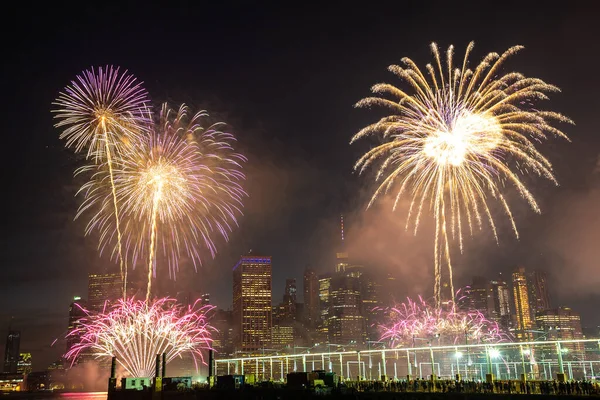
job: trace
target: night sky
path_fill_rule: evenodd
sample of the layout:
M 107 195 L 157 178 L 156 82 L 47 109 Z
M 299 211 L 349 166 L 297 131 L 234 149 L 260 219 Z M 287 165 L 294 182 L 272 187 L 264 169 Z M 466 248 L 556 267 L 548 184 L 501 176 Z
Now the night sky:
M 60 356 L 65 344 L 50 345 L 66 331 L 69 303 L 74 295 L 87 296 L 87 273 L 111 264 L 98 256 L 95 237 L 83 237 L 85 221 L 73 221 L 80 198 L 74 198 L 79 183 L 71 174 L 82 161 L 60 143 L 49 109 L 58 92 L 85 68 L 110 64 L 125 68 L 142 80 L 156 105 L 168 100 L 174 107 L 184 102 L 228 123 L 248 158 L 246 187 L 249 195 L 240 225 L 228 244 L 218 239 L 219 255 L 196 272 L 191 265 L 182 265 L 175 287 L 209 292 L 217 307 L 231 306 L 231 269 L 239 255 L 251 249 L 273 257 L 274 301 L 281 301 L 285 277 L 296 277 L 301 291 L 302 272 L 308 264 L 321 272 L 333 270 L 333 255 L 338 243 L 337 228 L 340 212 L 346 215 L 350 255 L 374 270 L 398 275 L 398 296 L 432 295 L 432 237 L 426 224 L 416 237 L 403 229 L 407 212 L 403 206 L 394 214 L 385 200 L 366 212 L 367 200 L 373 189 L 371 176 L 355 176 L 352 163 L 370 146 L 368 140 L 349 146 L 350 136 L 381 115 L 374 111 L 353 108 L 375 82 L 403 83 L 385 69 L 407 55 L 422 67 L 431 60 L 428 44 L 435 40 L 442 49 L 453 43 L 459 58 L 470 40 L 476 41 L 471 66 L 491 51 L 501 52 L 519 43 L 526 49 L 506 62 L 504 71 L 516 70 L 559 86 L 562 90 L 540 106 L 570 116 L 577 126 L 562 126 L 573 142 L 553 139 L 539 147 L 553 163 L 560 188 L 538 179 L 525 180 L 540 203 L 542 214 L 537 216 L 510 188 L 506 188 L 522 238 L 517 241 L 497 207 L 500 242 L 497 246 L 488 228 L 466 240 L 464 255 L 454 254 L 455 275 L 460 286 L 468 283 L 472 275 L 508 274 L 517 266 L 548 271 L 553 304 L 570 306 L 581 313 L 584 326 L 600 325 L 600 210 L 600 137 L 598 133 L 600 28 L 595 11 L 573 1 L 555 9 L 532 5 L 539 2 L 495 2 L 493 9 L 481 3 L 365 2 L 353 7 L 348 2 L 311 7 L 300 2 L 275 8 L 253 3 L 235 7 L 195 2 L 156 6 L 147 1 L 137 6 L 82 1 L 72 8 L 54 3 L 34 7 L 19 1 L 3 10 L 2 63 L 3 209 L 0 296 L 0 348 L 12 315 L 12 328 L 22 330 L 22 351 L 33 351 L 34 369 L 42 369 Z

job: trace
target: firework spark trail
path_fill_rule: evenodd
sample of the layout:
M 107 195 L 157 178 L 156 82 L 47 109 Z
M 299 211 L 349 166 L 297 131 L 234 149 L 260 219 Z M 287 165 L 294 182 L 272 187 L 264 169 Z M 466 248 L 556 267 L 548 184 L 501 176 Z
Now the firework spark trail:
M 131 377 L 154 377 L 154 362 L 156 354 L 166 353 L 166 359 L 168 363 L 176 357 L 188 354 L 192 356 L 197 371 L 199 361 L 203 361 L 202 351 L 211 348 L 211 332 L 216 330 L 208 324 L 206 315 L 215 307 L 209 306 L 199 307 L 197 303 L 186 307 L 177 304 L 176 299 L 163 298 L 150 302 L 131 299 L 121 300 L 107 311 L 95 315 L 86 311 L 87 316 L 80 321 L 80 326 L 69 333 L 68 337 L 78 337 L 77 342 L 65 356 L 73 362 L 82 354 L 89 352 L 96 357 L 115 357 Z
M 114 174 L 125 247 L 125 255 L 134 267 L 140 258 L 148 264 L 148 283 L 147 298 L 151 295 L 152 278 L 156 273 L 157 251 L 160 247 L 168 262 L 170 276 L 176 276 L 179 259 L 184 255 L 190 258 L 196 268 L 205 256 L 204 247 L 213 258 L 216 254 L 215 234 L 228 240 L 229 234 L 237 224 L 236 217 L 242 214 L 242 200 L 246 195 L 241 185 L 245 177 L 242 171 L 242 165 L 247 159 L 233 150 L 234 136 L 219 130 L 220 123 L 203 129 L 201 121 L 208 116 L 204 111 L 191 116 L 187 107 L 182 105 L 176 112 L 164 104 L 159 120 L 148 137 L 131 144 L 115 163 Z M 107 214 L 110 192 L 107 188 L 108 170 L 106 165 L 86 167 L 94 170 L 92 178 L 82 189 L 85 197 L 79 212 L 94 211 L 86 231 L 97 229 L 100 233 L 101 248 L 114 246 L 115 221 Z
M 496 322 L 488 320 L 479 310 L 459 310 L 453 302 L 439 308 L 419 297 L 417 301 L 409 300 L 386 311 L 390 318 L 389 324 L 380 326 L 382 333 L 380 340 L 389 341 L 393 347 L 409 345 L 416 338 L 425 339 L 431 339 L 436 335 L 447 344 L 456 344 L 467 336 L 476 342 L 494 343 L 507 340 L 508 336 L 500 328 Z
M 131 142 L 136 140 L 146 131 L 150 121 L 148 110 L 149 99 L 146 92 L 136 78 L 125 71 L 120 75 L 118 67 L 107 66 L 105 70 L 100 67 L 97 72 L 93 68 L 84 72 L 71 82 L 52 104 L 58 107 L 53 110 L 56 119 L 61 120 L 54 125 L 58 128 L 65 127 L 59 138 L 66 140 L 66 147 L 74 147 L 77 152 L 83 151 L 87 146 L 87 158 L 94 158 L 96 164 L 104 163 L 108 164 L 113 201 L 114 220 L 117 236 L 116 252 L 118 257 L 123 285 L 123 296 L 126 296 L 127 280 L 127 265 L 122 249 L 122 241 L 118 205 L 114 183 L 113 164 L 113 157 Z
M 533 102 L 548 99 L 547 93 L 558 92 L 558 88 L 536 78 L 528 78 L 517 72 L 501 73 L 500 68 L 506 59 L 520 50 L 521 46 L 512 47 L 502 54 L 490 53 L 472 70 L 468 68 L 468 58 L 474 43 L 467 47 L 461 68 L 453 68 L 453 45 L 448 48 L 444 70 L 437 45 L 433 43 L 431 47 L 436 64 L 426 66 L 428 77 L 408 58 L 403 58 L 404 67 L 393 65 L 388 69 L 407 83 L 414 93 L 410 94 L 390 84 L 375 84 L 371 90 L 377 95 L 390 95 L 395 101 L 380 97 L 370 97 L 357 102 L 356 107 L 384 106 L 395 112 L 362 129 L 352 138 L 351 143 L 362 138 L 379 134 L 383 142 L 370 150 L 357 161 L 354 169 L 363 174 L 373 163 L 380 162 L 375 178 L 378 185 L 369 203 L 369 208 L 380 195 L 387 193 L 398 184 L 394 205 L 395 210 L 402 195 L 408 195 L 410 199 L 406 228 L 412 223 L 416 235 L 424 207 L 432 209 L 435 228 L 434 243 L 434 296 L 439 307 L 442 302 L 442 266 L 446 262 L 451 300 L 454 301 L 450 240 L 457 239 L 459 250 L 463 252 L 463 233 L 467 228 L 472 236 L 474 226 L 482 229 L 483 219 L 489 222 L 494 238 L 498 241 L 497 230 L 489 204 L 490 199 L 497 200 L 506 214 L 517 237 L 518 233 L 512 212 L 501 190 L 508 183 L 512 184 L 535 212 L 540 210 L 533 196 L 521 180 L 521 175 L 533 174 L 547 179 L 556 184 L 551 163 L 535 148 L 535 143 L 546 139 L 549 135 L 569 139 L 562 131 L 552 126 L 552 122 L 573 123 L 569 119 L 558 113 L 533 108 Z

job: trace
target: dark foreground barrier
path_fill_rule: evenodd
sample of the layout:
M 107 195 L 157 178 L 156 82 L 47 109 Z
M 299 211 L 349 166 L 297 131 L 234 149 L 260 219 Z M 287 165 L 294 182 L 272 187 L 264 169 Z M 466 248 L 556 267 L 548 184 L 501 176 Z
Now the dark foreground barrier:
M 178 391 L 153 393 L 149 391 L 117 391 L 110 394 L 108 400 L 322 400 L 326 399 L 355 400 L 469 400 L 512 399 L 531 400 L 540 398 L 562 400 L 581 399 L 582 395 L 572 395 L 564 394 L 560 395 L 552 394 L 541 395 L 537 394 L 496 393 L 448 392 L 420 392 L 364 391 L 354 388 L 346 388 L 334 390 L 328 394 L 318 393 L 307 390 L 296 390 L 281 388 L 263 388 L 248 387 L 238 390 L 197 390 L 177 392 Z M 597 398 L 597 395 L 589 395 L 585 397 Z

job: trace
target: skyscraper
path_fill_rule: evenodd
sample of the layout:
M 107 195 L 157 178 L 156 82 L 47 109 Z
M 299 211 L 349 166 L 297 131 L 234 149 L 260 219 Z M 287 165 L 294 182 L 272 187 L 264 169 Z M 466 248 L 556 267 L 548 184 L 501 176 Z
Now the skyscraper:
M 318 329 L 320 340 L 324 341 L 328 341 L 328 327 L 330 312 L 330 294 L 332 275 L 328 273 L 319 276 L 318 280 L 319 284 L 318 291 L 319 300 L 319 304 L 320 322 L 318 326 Z
M 212 346 L 220 358 L 226 358 L 232 354 L 234 345 L 233 341 L 234 337 L 233 320 L 233 315 L 231 310 L 217 309 L 210 322 L 213 327 L 216 328 L 216 332 L 214 332 L 212 337 L 213 339 Z
M 122 285 L 120 273 L 92 273 L 89 274 L 88 287 L 88 310 L 94 312 L 99 312 L 103 310 L 106 302 L 112 303 L 122 297 Z
M 492 319 L 505 329 L 510 329 L 512 324 L 510 302 L 510 292 L 507 284 L 501 277 L 497 280 L 493 280 L 490 282 L 491 292 L 489 307 L 489 314 L 488 318 Z
M 304 283 L 303 289 L 304 293 L 304 300 L 306 320 L 311 327 L 316 327 L 320 321 L 319 304 L 319 281 L 317 275 L 314 270 L 307 268 L 304 273 L 303 281 Z
M 272 289 L 271 256 L 259 256 L 251 252 L 247 255 L 242 256 L 233 269 L 233 315 L 236 340 L 235 344 L 238 349 L 247 352 L 255 352 L 261 349 L 269 347 L 271 342 L 272 312 Z
M 585 338 L 583 337 L 580 315 L 567 307 L 560 307 L 553 309 L 547 309 L 536 314 L 536 321 L 540 330 L 543 331 L 546 340 L 576 340 Z M 569 351 L 574 351 L 582 355 L 584 349 L 581 343 L 563 344 Z
M 283 297 L 283 304 L 285 311 L 285 319 L 296 320 L 296 315 L 297 293 L 296 280 L 295 278 L 287 278 Z
M 66 351 L 69 352 L 73 346 L 78 343 L 80 339 L 80 335 L 76 335 L 71 332 L 77 329 L 81 326 L 80 320 L 86 316 L 86 312 L 85 312 L 87 304 L 84 300 L 77 296 L 73 300 L 69 307 L 69 318 L 67 332 L 67 336 L 66 340 L 67 344 Z
M 546 272 L 540 271 L 533 271 L 528 275 L 529 281 L 529 295 L 530 305 L 533 315 L 551 308 Z
M 363 314 L 360 274 L 357 268 L 357 271 L 338 272 L 332 277 L 329 292 L 329 311 L 327 329 L 328 327 L 328 338 L 329 342 L 341 344 L 345 344 L 353 342 L 360 345 L 366 341 L 366 321 Z
M 479 276 L 473 276 L 471 285 L 467 290 L 467 294 L 470 308 L 477 310 L 487 316 L 489 312 L 488 296 L 489 296 L 491 291 L 490 282 L 486 278 Z
M 529 298 L 528 281 L 524 268 L 520 268 L 512 274 L 513 292 L 513 296 L 515 307 L 515 313 L 516 321 L 515 332 L 517 340 L 530 340 L 532 336 L 530 332 L 533 326 L 533 322 Z
M 13 330 L 9 328 L 8 334 L 7 334 L 5 347 L 4 368 L 4 372 L 9 373 L 17 373 L 17 370 L 20 353 L 20 331 Z
M 376 341 L 380 338 L 380 323 L 383 321 L 385 313 L 382 308 L 381 293 L 383 291 L 383 287 L 380 281 L 375 278 L 372 273 L 362 273 L 359 278 L 360 282 L 361 296 L 361 308 L 362 314 L 365 320 L 366 332 L 366 336 L 367 340 Z

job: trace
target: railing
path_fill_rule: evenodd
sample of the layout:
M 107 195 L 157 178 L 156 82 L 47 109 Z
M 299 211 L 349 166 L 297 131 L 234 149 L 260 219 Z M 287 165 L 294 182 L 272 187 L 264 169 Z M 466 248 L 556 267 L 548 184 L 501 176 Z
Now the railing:
M 406 347 L 390 349 L 292 354 L 263 355 L 224 359 L 215 359 L 215 375 L 254 374 L 257 380 L 284 381 L 288 373 L 318 369 L 333 372 L 345 380 L 381 380 L 382 376 L 389 379 L 404 380 L 412 378 L 431 379 L 432 374 L 438 379 L 455 379 L 458 374 L 463 380 L 484 381 L 488 379 L 507 380 L 549 380 L 556 379 L 559 373 L 567 379 L 592 379 L 600 376 L 600 340 L 596 339 L 576 340 L 515 342 L 506 342 L 490 344 L 471 344 L 440 346 Z

